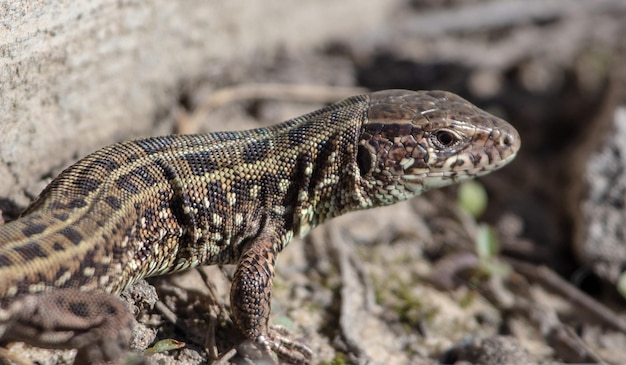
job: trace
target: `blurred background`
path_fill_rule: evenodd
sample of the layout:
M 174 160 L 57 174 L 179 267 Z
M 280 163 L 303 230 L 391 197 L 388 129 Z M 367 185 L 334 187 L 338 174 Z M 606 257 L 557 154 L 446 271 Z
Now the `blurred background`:
M 458 186 L 434 192 L 397 207 L 348 215 L 317 229 L 303 242 L 293 242 L 279 258 L 272 317 L 315 351 L 319 363 L 335 364 L 528 363 L 626 363 L 625 319 L 626 215 L 626 2 L 622 0 L 461 0 L 284 1 L 106 1 L 41 3 L 23 0 L 0 5 L 0 206 L 5 220 L 13 219 L 58 172 L 89 152 L 113 142 L 152 135 L 243 129 L 274 124 L 359 92 L 387 89 L 441 89 L 457 93 L 480 107 L 509 121 L 521 133 L 522 149 L 514 163 L 479 181 L 486 191 L 486 211 L 471 217 L 457 203 Z M 160 297 L 181 316 L 178 324 L 166 323 L 158 333 L 149 326 L 142 338 L 172 338 L 187 342 L 186 348 L 154 355 L 163 363 L 197 364 L 209 362 L 239 342 L 227 310 L 229 269 L 207 268 L 208 283 L 195 273 L 166 282 L 155 282 Z M 485 226 L 495 233 L 486 254 L 479 247 Z M 148 322 L 160 318 L 158 311 L 142 307 L 141 318 Z M 57 364 L 57 359 L 35 352 L 32 358 Z M 202 296 L 182 295 L 170 285 L 178 285 Z M 222 360 L 238 363 L 241 356 Z

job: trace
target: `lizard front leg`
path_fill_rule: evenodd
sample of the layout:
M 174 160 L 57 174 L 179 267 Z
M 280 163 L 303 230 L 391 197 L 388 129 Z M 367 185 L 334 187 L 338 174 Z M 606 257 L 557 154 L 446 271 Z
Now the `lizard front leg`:
M 231 289 L 231 305 L 234 318 L 236 323 L 246 338 L 252 341 L 264 352 L 271 356 L 271 350 L 281 359 L 292 364 L 310 364 L 312 357 L 312 351 L 305 346 L 291 340 L 284 336 L 277 330 L 268 326 L 271 304 L 271 294 L 276 254 L 270 239 L 261 239 L 252 243 L 242 256 L 235 273 Z

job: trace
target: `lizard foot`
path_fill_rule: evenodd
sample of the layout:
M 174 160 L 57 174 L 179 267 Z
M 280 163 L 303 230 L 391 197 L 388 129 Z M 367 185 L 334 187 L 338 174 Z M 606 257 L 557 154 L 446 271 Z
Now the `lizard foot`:
M 75 289 L 59 289 L 52 292 L 28 295 L 17 300 L 9 306 L 0 320 L 0 341 L 24 341 L 39 347 L 58 349 L 78 348 L 75 364 L 95 364 L 118 360 L 128 349 L 132 334 L 133 317 L 123 301 L 114 296 L 101 292 L 82 292 Z
M 312 363 L 313 354 L 311 350 L 306 346 L 296 341 L 291 340 L 288 336 L 286 329 L 284 327 L 274 325 L 268 331 L 267 336 L 258 336 L 255 341 L 257 345 L 269 353 L 273 352 L 275 354 L 282 360 L 290 364 L 297 365 L 308 365 Z

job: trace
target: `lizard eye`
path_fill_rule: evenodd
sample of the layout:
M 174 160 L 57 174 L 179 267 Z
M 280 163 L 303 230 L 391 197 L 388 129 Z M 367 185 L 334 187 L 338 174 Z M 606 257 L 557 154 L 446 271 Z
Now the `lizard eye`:
M 433 134 L 431 139 L 435 145 L 441 148 L 445 148 L 453 146 L 454 144 L 458 142 L 458 138 L 452 132 L 445 130 L 440 130 Z
M 359 145 L 357 153 L 357 162 L 361 175 L 366 175 L 370 170 L 372 166 L 372 158 L 370 153 L 368 149 L 363 145 Z

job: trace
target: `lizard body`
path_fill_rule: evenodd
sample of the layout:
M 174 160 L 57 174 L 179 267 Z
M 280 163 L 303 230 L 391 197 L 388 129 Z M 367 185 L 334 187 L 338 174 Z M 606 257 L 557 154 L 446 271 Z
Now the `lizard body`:
M 141 278 L 170 273 L 201 265 L 237 264 L 231 291 L 231 306 L 235 321 L 245 336 L 266 352 L 273 351 L 287 362 L 308 364 L 312 354 L 305 346 L 292 342 L 268 326 L 275 257 L 294 236 L 301 236 L 320 223 L 347 212 L 392 204 L 412 197 L 428 189 L 448 185 L 490 172 L 512 161 L 521 143 L 515 128 L 453 94 L 440 91 L 389 90 L 354 97 L 272 127 L 239 132 L 168 136 L 123 142 L 103 148 L 72 165 L 53 180 L 17 220 L 0 227 L 0 341 L 21 340 L 41 347 L 78 348 L 77 362 L 93 363 L 118 359 L 129 345 L 131 315 L 112 294 L 117 294 Z

